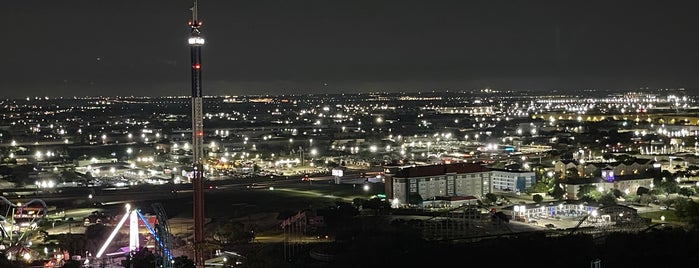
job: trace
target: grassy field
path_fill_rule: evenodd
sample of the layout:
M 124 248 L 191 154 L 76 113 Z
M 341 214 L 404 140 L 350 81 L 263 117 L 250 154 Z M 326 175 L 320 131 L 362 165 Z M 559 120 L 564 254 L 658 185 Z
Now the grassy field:
M 218 224 L 229 222 L 240 222 L 247 226 L 256 226 L 258 231 L 269 234 L 277 232 L 279 222 L 284 218 L 291 216 L 304 209 L 319 209 L 334 206 L 337 201 L 351 203 L 354 198 L 368 199 L 375 195 L 384 192 L 384 185 L 379 183 L 371 184 L 370 190 L 365 190 L 361 184 L 332 184 L 325 182 L 309 184 L 292 183 L 277 185 L 272 189 L 267 186 L 258 186 L 251 188 L 219 189 L 205 190 L 205 214 L 208 222 L 207 227 L 215 229 Z M 171 220 L 170 225 L 173 233 L 184 235 L 191 232 L 193 207 L 191 194 L 182 194 L 170 199 L 145 202 L 136 205 L 140 207 L 148 208 L 152 202 L 160 202 Z
M 677 216 L 674 210 L 666 210 L 664 211 L 657 211 L 651 212 L 639 213 L 639 217 L 640 216 L 644 218 L 649 218 L 651 219 L 653 223 L 662 223 L 661 217 L 664 216 L 665 218 L 664 222 L 673 223 L 684 223 L 684 221 L 678 217 Z
M 271 212 L 296 211 L 309 208 L 320 208 L 332 205 L 337 201 L 350 202 L 355 198 L 369 199 L 373 195 L 383 192 L 383 184 L 372 184 L 370 191 L 365 191 L 361 185 L 317 183 L 310 184 L 275 185 L 273 189 L 267 187 L 249 188 L 229 190 L 207 190 L 205 194 L 205 214 L 207 218 L 230 217 L 238 217 L 261 212 Z M 187 194 L 171 199 L 161 201 L 170 217 L 192 217 L 192 204 L 191 195 Z

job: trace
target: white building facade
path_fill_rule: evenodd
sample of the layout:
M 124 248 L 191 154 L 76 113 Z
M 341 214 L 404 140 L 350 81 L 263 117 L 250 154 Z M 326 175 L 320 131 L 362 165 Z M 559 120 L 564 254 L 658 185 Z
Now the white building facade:
M 402 204 L 415 203 L 418 194 L 422 200 L 432 200 L 438 197 L 459 196 L 471 196 L 481 199 L 488 193 L 492 192 L 492 185 L 491 171 L 487 168 L 478 164 L 464 163 L 458 163 L 454 164 L 435 165 L 411 167 L 400 170 L 390 178 L 391 182 L 394 202 L 398 202 Z
M 494 169 L 490 171 L 491 173 L 493 189 L 497 191 L 503 191 L 524 192 L 528 188 L 532 186 L 536 183 L 536 177 L 535 172 L 529 171 L 518 171 Z

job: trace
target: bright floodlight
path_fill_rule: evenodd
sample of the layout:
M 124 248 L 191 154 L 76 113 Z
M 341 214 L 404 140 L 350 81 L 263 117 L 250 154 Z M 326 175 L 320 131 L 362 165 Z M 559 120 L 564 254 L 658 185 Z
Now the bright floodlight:
M 127 203 L 125 206 L 128 213 L 131 209 L 131 205 Z
M 137 212 L 136 210 L 132 210 L 130 214 L 129 231 L 129 249 L 130 251 L 134 251 L 138 249 L 139 248 L 138 231 L 138 219 Z
M 205 44 L 205 39 L 201 37 L 191 37 L 188 39 L 188 43 L 191 45 L 201 45 Z
M 109 245 L 125 222 L 129 217 L 129 213 L 126 213 L 119 222 L 110 235 L 107 240 L 100 249 L 97 253 L 95 257 L 100 258 L 106 249 L 108 245 Z
M 398 198 L 394 198 L 391 202 L 391 207 L 394 208 L 399 208 L 400 206 L 400 200 Z

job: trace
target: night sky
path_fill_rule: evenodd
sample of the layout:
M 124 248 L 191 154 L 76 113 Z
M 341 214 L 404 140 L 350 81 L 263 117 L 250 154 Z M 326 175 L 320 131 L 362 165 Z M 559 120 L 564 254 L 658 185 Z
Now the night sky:
M 487 87 L 502 89 L 550 90 L 667 88 L 683 87 L 689 90 L 699 86 L 699 12 L 691 1 L 486 1 L 336 0 L 308 1 L 298 0 L 200 0 L 200 11 L 207 43 L 203 52 L 204 91 L 206 95 L 291 94 L 384 91 L 418 91 L 472 89 Z M 4 37 L 0 47 L 3 52 L 0 85 L 3 97 L 127 95 L 145 96 L 188 95 L 190 91 L 188 36 L 191 0 L 23 0 L 3 1 L 0 13 Z

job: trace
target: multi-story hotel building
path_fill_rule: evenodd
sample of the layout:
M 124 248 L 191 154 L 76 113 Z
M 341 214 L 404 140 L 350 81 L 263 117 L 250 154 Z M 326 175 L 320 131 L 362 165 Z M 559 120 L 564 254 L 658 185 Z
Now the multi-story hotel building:
M 513 191 L 521 191 L 535 183 L 534 172 L 523 172 L 500 170 L 492 170 L 480 164 L 468 163 L 455 163 L 424 166 L 406 167 L 398 170 L 392 174 L 387 174 L 386 186 L 389 198 L 402 204 L 416 203 L 417 199 L 430 200 L 440 197 L 457 196 L 471 196 L 481 199 L 488 193 L 498 190 L 509 189 Z

